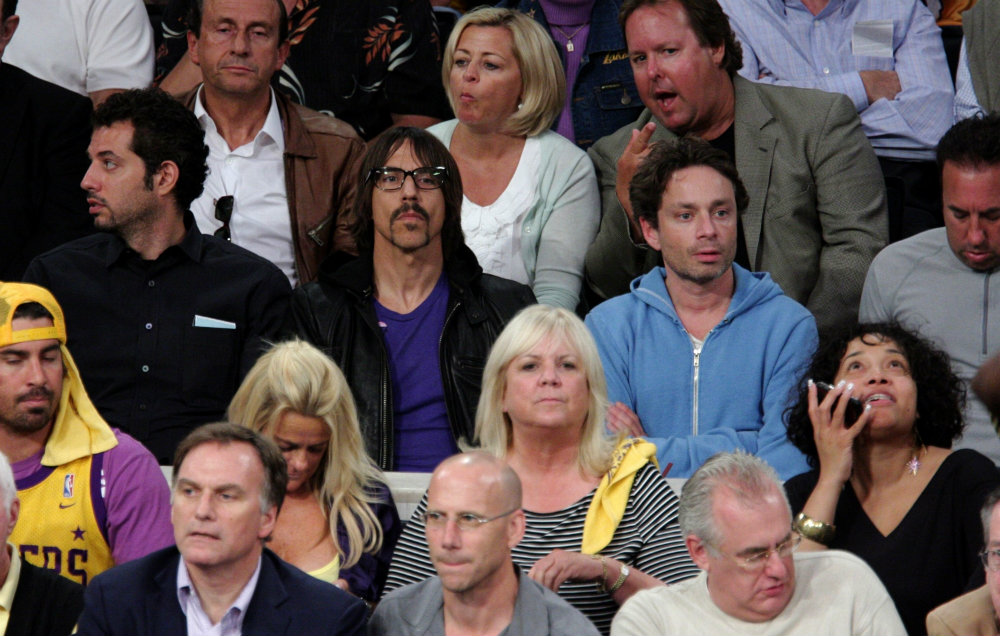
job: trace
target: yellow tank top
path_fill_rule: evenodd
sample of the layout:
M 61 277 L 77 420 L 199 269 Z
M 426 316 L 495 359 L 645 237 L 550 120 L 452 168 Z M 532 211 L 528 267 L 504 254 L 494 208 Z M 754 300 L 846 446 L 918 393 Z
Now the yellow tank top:
M 339 578 L 339 554 L 333 558 L 332 561 L 318 569 L 308 572 L 309 575 L 320 580 L 330 583 L 335 583 Z
M 19 547 L 22 558 L 37 566 L 48 568 L 73 581 L 86 585 L 93 576 L 112 567 L 114 563 L 105 532 L 106 513 L 102 490 L 101 471 L 103 453 L 81 458 L 54 468 L 43 466 L 33 475 L 19 483 L 18 495 L 21 501 L 21 511 L 10 541 Z

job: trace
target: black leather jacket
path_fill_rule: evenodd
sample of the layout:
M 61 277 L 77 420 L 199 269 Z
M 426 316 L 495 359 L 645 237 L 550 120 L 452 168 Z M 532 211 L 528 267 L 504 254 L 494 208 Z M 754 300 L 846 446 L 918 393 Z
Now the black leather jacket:
M 318 281 L 301 286 L 293 292 L 291 308 L 284 330 L 286 337 L 297 336 L 312 343 L 330 356 L 344 372 L 357 404 L 362 434 L 368 452 L 383 470 L 394 470 L 394 433 L 391 377 L 386 348 L 373 306 L 374 287 L 371 255 L 354 258 L 344 254 L 334 254 L 321 267 Z M 536 302 L 528 286 L 483 273 L 470 249 L 463 246 L 445 262 L 445 269 L 450 286 L 447 312 L 439 346 L 440 363 L 448 417 L 456 442 L 474 443 L 474 417 L 480 391 L 483 368 L 490 348 L 504 326 L 518 310 Z

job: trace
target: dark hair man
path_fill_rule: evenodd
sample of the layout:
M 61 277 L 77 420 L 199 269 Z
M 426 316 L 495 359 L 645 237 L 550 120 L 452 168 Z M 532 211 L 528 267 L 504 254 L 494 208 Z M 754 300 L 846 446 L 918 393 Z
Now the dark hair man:
M 60 301 L 73 328 L 69 344 L 79 362 L 84 384 L 104 417 L 144 443 L 163 465 L 169 463 L 177 443 L 195 426 L 221 418 L 240 381 L 261 352 L 263 340 L 274 336 L 287 310 L 289 284 L 273 264 L 226 241 L 200 233 L 187 207 L 201 192 L 206 172 L 204 136 L 193 114 L 163 92 L 150 88 L 111 95 L 94 113 L 94 131 L 88 153 L 92 162 L 81 184 L 87 193 L 95 226 L 106 232 L 66 244 L 33 260 L 25 278 L 49 288 Z
M 281 68 L 289 52 L 287 17 L 283 0 L 202 0 L 193 2 L 188 37 L 190 60 L 199 67 L 203 84 L 178 98 L 193 110 L 205 132 L 210 170 L 203 193 L 190 206 L 201 231 L 225 238 L 275 263 L 294 285 L 316 279 L 321 259 L 336 249 L 353 249 L 346 227 L 346 216 L 354 197 L 356 169 L 365 147 L 349 124 L 296 104 L 283 93 L 271 88 L 272 77 Z
M 628 186 L 651 141 L 686 135 L 701 137 L 733 158 L 751 200 L 738 219 L 736 262 L 753 271 L 768 271 L 789 297 L 809 308 L 821 329 L 854 320 L 864 274 L 872 258 L 888 237 L 884 184 L 875 155 L 863 131 L 852 103 L 844 96 L 815 90 L 757 84 L 735 75 L 742 64 L 741 53 L 727 19 L 716 0 L 626 0 L 621 15 L 636 84 L 646 109 L 636 122 L 597 142 L 590 150 L 602 191 L 602 225 L 586 259 L 586 280 L 601 299 L 627 292 L 630 280 L 658 265 L 660 256 L 631 242 L 642 243 L 642 233 L 629 201 Z
M 654 437 L 661 466 L 672 462 L 671 476 L 687 477 L 713 453 L 739 447 L 770 461 L 785 479 L 808 469 L 802 454 L 788 441 L 783 416 L 791 392 L 816 345 L 816 324 L 807 310 L 786 296 L 766 272 L 750 272 L 733 262 L 737 249 L 737 217 L 747 206 L 747 194 L 728 154 L 695 137 L 655 143 L 631 181 L 631 201 L 647 243 L 661 254 L 663 264 L 635 281 L 631 293 L 607 301 L 591 311 L 585 321 L 597 341 L 608 385 L 608 427 L 633 435 Z
M 383 469 L 429 472 L 444 458 L 458 451 L 459 441 L 470 442 L 474 439 L 474 414 L 479 395 L 482 369 L 492 342 L 516 311 L 535 301 L 528 287 L 485 274 L 463 241 L 460 220 L 462 190 L 457 165 L 441 142 L 420 128 L 398 127 L 385 132 L 369 148 L 362 163 L 359 192 L 355 201 L 353 234 L 361 256 L 335 254 L 323 264 L 319 280 L 295 290 L 286 334 L 297 335 L 323 349 L 343 370 L 355 398 L 367 451 Z
M 990 327 L 988 317 L 995 312 L 1000 312 L 1000 279 L 993 276 L 1000 261 L 1000 113 L 982 118 L 972 118 L 956 123 L 942 138 L 937 149 L 937 161 L 941 172 L 944 227 L 930 230 L 886 247 L 873 261 L 866 278 L 859 314 L 860 322 L 897 322 L 921 332 L 950 355 L 954 372 L 968 385 L 981 365 L 1000 348 L 1000 332 Z M 970 391 L 964 415 L 967 428 L 957 447 L 975 449 L 1000 463 L 1000 439 L 982 402 Z
M 177 544 L 95 579 L 87 591 L 77 634 L 117 635 L 221 633 L 312 634 L 363 634 L 368 610 L 362 601 L 287 564 L 263 546 L 272 532 L 285 492 L 288 477 L 284 459 L 278 446 L 250 429 L 229 423 L 216 423 L 197 428 L 179 444 L 174 464 L 171 519 Z
M 702 571 L 700 575 L 677 584 L 640 591 L 624 604 L 612 624 L 611 636 L 682 633 L 708 633 L 722 636 L 752 633 L 779 634 L 907 634 L 893 602 L 878 577 L 861 559 L 844 551 L 828 550 L 794 554 L 801 538 L 792 528 L 790 508 L 781 483 L 773 469 L 760 459 L 740 451 L 714 455 L 684 484 L 680 504 L 680 522 L 691 557 Z
M 170 544 L 167 485 L 152 455 L 130 436 L 108 426 L 91 403 L 66 344 L 67 325 L 60 307 L 48 290 L 24 283 L 0 283 L 0 450 L 11 460 L 20 500 L 20 521 L 9 536 L 25 561 L 52 569 L 74 582 L 85 584 L 96 574 Z

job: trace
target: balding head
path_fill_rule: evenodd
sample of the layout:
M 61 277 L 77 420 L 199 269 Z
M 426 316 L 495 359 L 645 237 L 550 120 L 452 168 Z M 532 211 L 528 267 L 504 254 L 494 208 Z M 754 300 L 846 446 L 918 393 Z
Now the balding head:
M 438 489 L 445 489 L 456 479 L 475 479 L 486 496 L 485 500 L 494 502 L 505 511 L 522 507 L 522 491 L 519 476 L 502 460 L 484 451 L 472 451 L 454 455 L 442 461 L 432 475 L 428 494 L 435 489 L 435 481 Z
M 473 592 L 491 593 L 511 584 L 515 578 L 510 551 L 522 538 L 525 526 L 524 514 L 521 509 L 521 483 L 515 472 L 501 460 L 484 452 L 477 451 L 453 456 L 443 461 L 433 473 L 427 495 L 427 511 L 425 517 L 425 531 L 431 558 L 445 591 L 445 604 L 449 603 L 453 596 Z

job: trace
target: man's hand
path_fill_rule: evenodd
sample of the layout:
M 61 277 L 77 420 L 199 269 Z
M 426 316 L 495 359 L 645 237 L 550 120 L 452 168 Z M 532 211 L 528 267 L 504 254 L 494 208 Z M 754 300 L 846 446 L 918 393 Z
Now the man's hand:
M 608 430 L 616 433 L 622 431 L 628 435 L 634 437 L 646 436 L 646 434 L 637 415 L 626 405 L 621 402 L 617 402 L 609 406 L 606 417 Z
M 622 155 L 617 162 L 616 185 L 616 192 L 618 199 L 624 210 L 631 226 L 633 236 L 642 237 L 642 231 L 633 214 L 629 193 L 629 186 L 640 163 L 649 154 L 649 141 L 656 128 L 655 122 L 649 122 L 641 129 L 632 131 L 631 138 Z
M 865 71 L 858 71 L 865 89 L 869 104 L 876 102 L 880 97 L 891 101 L 902 90 L 898 75 L 895 71 L 875 70 L 869 70 Z

